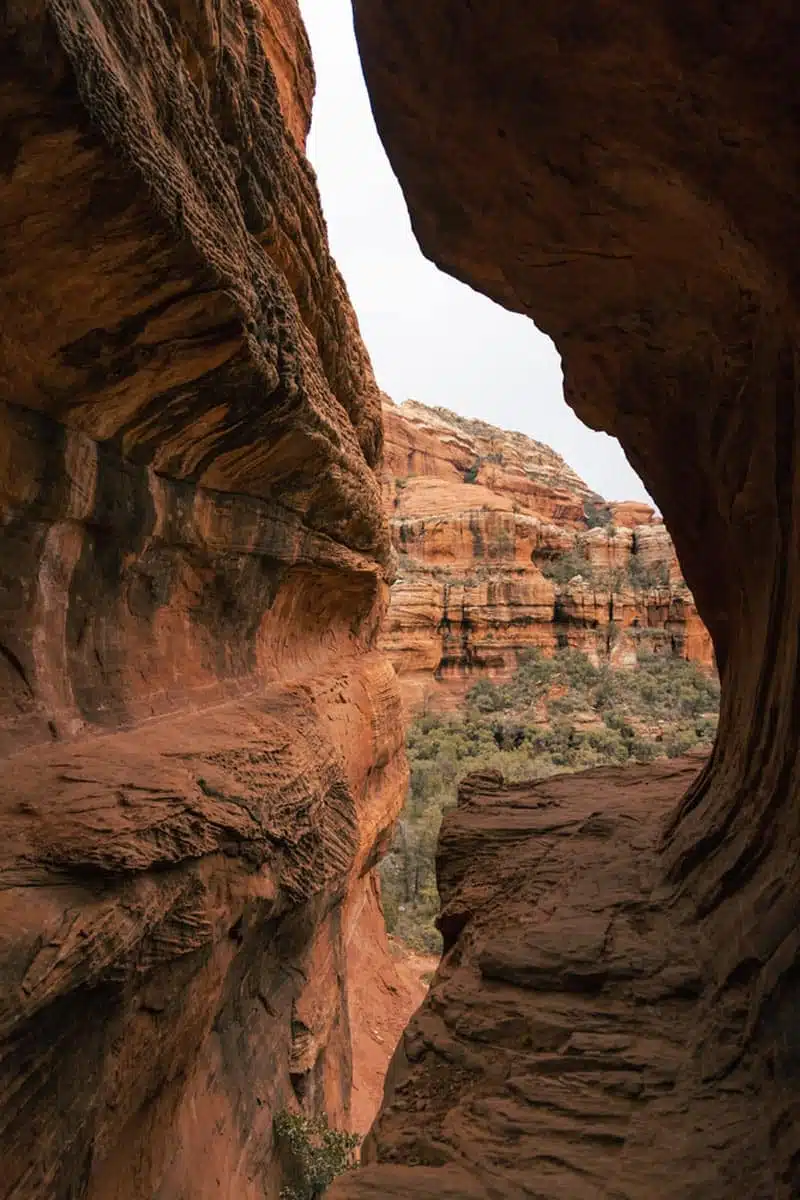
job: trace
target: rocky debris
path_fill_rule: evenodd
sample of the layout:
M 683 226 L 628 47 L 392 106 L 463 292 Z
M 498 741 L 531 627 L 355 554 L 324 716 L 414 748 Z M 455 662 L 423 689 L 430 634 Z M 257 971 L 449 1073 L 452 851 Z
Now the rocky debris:
M 407 707 L 416 711 L 429 702 L 440 708 L 457 708 L 469 688 L 482 677 L 501 681 L 511 677 L 521 652 L 536 647 L 549 653 L 565 645 L 585 652 L 593 662 L 632 667 L 641 649 L 685 657 L 711 669 L 713 662 L 712 644 L 684 581 L 671 538 L 652 507 L 636 502 L 608 504 L 589 489 L 556 453 L 532 439 L 413 402 L 398 406 L 384 400 L 386 439 L 382 492 L 399 566 L 381 642 L 397 670 Z M 572 562 L 573 575 L 551 578 L 553 565 Z
M 800 885 L 800 725 L 798 711 L 800 576 L 797 340 L 800 268 L 797 137 L 797 7 L 774 0 L 745 5 L 623 4 L 598 0 L 583 5 L 440 1 L 427 5 L 424 20 L 388 0 L 354 0 L 357 33 L 378 126 L 409 204 L 415 234 L 429 259 L 508 307 L 529 314 L 555 341 L 564 363 L 567 399 L 584 420 L 617 436 L 665 518 L 700 616 L 711 635 L 723 686 L 719 733 L 712 759 L 680 800 L 668 821 L 660 873 L 695 942 L 705 988 L 688 1033 L 703 1050 L 700 1083 L 681 1113 L 669 1106 L 640 1170 L 649 1196 L 794 1196 L 800 1193 L 796 1023 L 800 929 L 796 899 Z M 767 1183 L 759 1175 L 759 1139 L 770 1147 Z M 632 846 L 618 868 L 629 879 L 639 852 Z M 752 1169 L 730 1139 L 753 1148 Z M 668 1145 L 672 1157 L 666 1177 L 659 1157 Z M 653 1000 L 656 1019 L 668 1001 Z
M 376 473 L 382 446 L 380 399 L 353 312 L 329 251 L 313 173 L 303 155 L 315 78 L 296 0 L 189 5 L 141 0 L 37 0 L 8 7 L 0 29 L 3 259 L 0 287 L 0 757 L 0 1195 L 6 1200 L 240 1197 L 262 1200 L 280 1187 L 272 1147 L 272 1115 L 297 1103 L 347 1122 L 352 1070 L 347 991 L 348 923 L 361 905 L 406 787 L 400 708 L 392 670 L 374 648 L 386 602 L 391 555 Z

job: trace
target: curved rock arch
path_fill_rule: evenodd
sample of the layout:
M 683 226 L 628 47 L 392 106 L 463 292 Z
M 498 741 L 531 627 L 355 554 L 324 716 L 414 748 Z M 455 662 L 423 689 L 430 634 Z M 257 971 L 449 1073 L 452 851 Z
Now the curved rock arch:
M 354 0 L 357 35 L 378 127 L 405 194 L 420 247 L 437 265 L 507 307 L 530 315 L 554 339 L 564 359 L 567 399 L 585 421 L 618 437 L 664 514 L 702 617 L 711 631 L 723 684 L 723 706 L 715 754 L 668 819 L 659 855 L 666 895 L 677 918 L 692 925 L 704 950 L 703 1046 L 730 1039 L 727 1072 L 757 1062 L 758 1119 L 767 1112 L 778 1195 L 800 1186 L 800 1153 L 795 1084 L 799 1050 L 786 1032 L 797 1003 L 800 974 L 800 623 L 800 487 L 797 347 L 800 251 L 797 142 L 799 18 L 787 2 L 700 4 L 686 2 L 466 3 L 462 0 L 400 5 L 384 0 Z

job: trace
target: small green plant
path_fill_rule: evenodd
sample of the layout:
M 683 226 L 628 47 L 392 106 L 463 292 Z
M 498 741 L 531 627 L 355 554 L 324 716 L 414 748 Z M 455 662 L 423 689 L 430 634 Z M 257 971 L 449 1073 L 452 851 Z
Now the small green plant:
M 633 554 L 629 560 L 628 573 L 631 584 L 636 590 L 646 590 L 669 586 L 669 565 L 665 562 L 658 562 L 645 566 L 637 554 Z
M 285 1177 L 289 1179 L 280 1192 L 281 1200 L 316 1200 L 324 1194 L 328 1187 L 337 1176 L 357 1165 L 354 1154 L 360 1140 L 358 1135 L 331 1129 L 326 1116 L 312 1117 L 282 1109 L 274 1118 L 274 1130 L 279 1149 L 283 1157 Z
M 478 454 L 474 463 L 464 471 L 463 478 L 465 483 L 473 484 L 476 483 L 482 462 L 481 458 Z

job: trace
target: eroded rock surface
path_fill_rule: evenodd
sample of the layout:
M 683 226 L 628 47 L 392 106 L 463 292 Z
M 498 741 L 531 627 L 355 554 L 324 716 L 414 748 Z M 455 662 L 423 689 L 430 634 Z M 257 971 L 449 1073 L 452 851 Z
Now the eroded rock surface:
M 385 401 L 384 503 L 399 564 L 381 642 L 399 674 L 405 705 L 413 711 L 429 701 L 438 709 L 459 706 L 468 690 L 481 676 L 503 681 L 513 674 L 520 652 L 536 646 L 548 653 L 566 645 L 583 651 L 596 663 L 633 667 L 641 650 L 684 657 L 712 668 L 712 644 L 683 578 L 669 533 L 652 508 L 637 502 L 607 503 L 590 489 L 552 449 L 530 438 L 410 401 L 398 406 Z M 558 563 L 571 562 L 574 575 L 554 581 L 548 571 Z
M 376 859 L 406 789 L 399 702 L 391 669 L 374 647 L 386 600 L 390 546 L 380 505 L 381 401 L 344 287 L 329 254 L 314 178 L 303 154 L 314 81 L 308 48 L 295 0 L 188 5 L 140 0 L 34 0 L 6 7 L 0 27 L 3 239 L 0 290 L 0 1071 L 0 1195 L 18 1200 L 67 1196 L 114 1200 L 232 1195 L 255 1200 L 278 1193 L 271 1121 L 276 1109 L 299 1102 L 346 1122 L 352 1070 L 347 998 L 347 943 Z
M 800 1192 L 800 1124 L 795 1027 L 800 956 L 797 896 L 800 885 L 800 621 L 800 575 L 797 351 L 800 232 L 798 228 L 797 79 L 798 14 L 795 6 L 771 0 L 745 5 L 593 3 L 464 3 L 438 0 L 421 11 L 384 0 L 355 0 L 357 33 L 379 127 L 406 195 L 420 245 L 438 264 L 509 307 L 529 314 L 555 339 L 564 361 L 567 397 L 584 420 L 617 435 L 666 519 L 700 614 L 712 637 L 722 683 L 722 707 L 716 751 L 672 812 L 660 853 L 660 874 L 697 938 L 703 997 L 694 1015 L 709 1048 L 709 1104 L 695 1095 L 674 1122 L 675 1195 L 691 1197 L 694 1179 L 742 1158 L 726 1139 L 727 1113 L 744 1108 L 770 1148 L 770 1182 L 753 1181 L 754 1193 L 788 1198 Z M 704 1196 L 730 1197 L 730 1182 L 718 1174 Z M 604 1153 L 611 1177 L 618 1150 L 612 1138 Z
M 460 790 L 458 807 L 446 815 L 440 840 L 438 866 L 445 954 L 427 1002 L 412 1020 L 390 1066 L 383 1108 L 364 1148 L 365 1170 L 333 1187 L 335 1200 L 383 1195 L 447 1195 L 460 1200 L 513 1198 L 543 1200 L 636 1200 L 746 1196 L 771 1200 L 776 1194 L 768 1122 L 754 1113 L 753 1099 L 766 1080 L 753 1060 L 730 1072 L 746 1017 L 741 993 L 716 1011 L 713 1036 L 709 1036 L 704 937 L 664 887 L 660 845 L 663 823 L 702 764 L 690 757 L 648 767 L 604 768 L 534 784 L 505 785 L 497 771 L 467 777 Z
M 428 984 L 438 965 L 438 958 L 420 954 L 387 935 L 381 903 L 377 875 L 372 875 L 368 886 L 358 890 L 359 912 L 348 923 L 347 967 L 348 1007 L 352 1040 L 353 1072 L 352 1102 L 350 1108 L 350 1128 L 362 1136 L 367 1133 L 380 1107 L 387 1067 L 407 1023 L 426 995 Z

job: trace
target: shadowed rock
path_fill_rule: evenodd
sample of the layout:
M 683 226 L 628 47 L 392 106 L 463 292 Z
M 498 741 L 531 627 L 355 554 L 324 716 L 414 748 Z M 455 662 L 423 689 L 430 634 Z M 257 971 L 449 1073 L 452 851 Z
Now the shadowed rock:
M 510 308 L 530 314 L 555 340 L 564 360 L 567 398 L 583 419 L 618 436 L 668 522 L 688 585 L 712 637 L 724 688 L 719 734 L 712 760 L 669 808 L 653 866 L 668 906 L 694 941 L 702 993 L 689 1022 L 702 1061 L 695 1091 L 680 1089 L 644 1138 L 638 1177 L 619 1175 L 617 1144 L 594 1142 L 588 1195 L 793 1197 L 800 1187 L 796 1040 L 790 1033 L 797 1001 L 800 808 L 798 801 L 800 552 L 797 411 L 798 235 L 796 135 L 798 18 L 793 6 L 770 1 L 742 6 L 613 3 L 465 4 L 450 0 L 401 7 L 384 0 L 355 0 L 357 31 L 378 125 L 407 198 L 422 249 L 439 265 Z M 559 1195 L 542 1162 L 530 1165 L 530 1194 Z M 493 1112 L 502 1156 L 518 1130 L 517 1118 Z M 668 1001 L 653 1000 L 649 1029 L 660 1030 Z M 639 852 L 632 846 L 614 872 L 634 872 Z M 405 1154 L 387 1135 L 378 1152 Z M 656 1139 L 674 1150 L 662 1169 Z M 659 1061 L 656 1045 L 642 1050 L 643 1063 Z M 465 1075 L 455 1094 L 470 1094 Z

